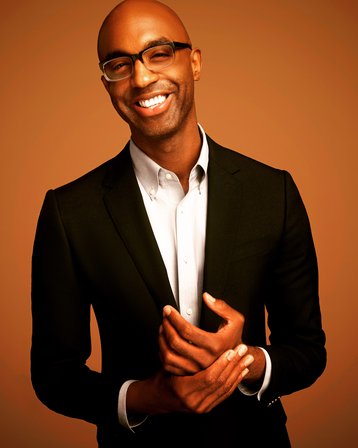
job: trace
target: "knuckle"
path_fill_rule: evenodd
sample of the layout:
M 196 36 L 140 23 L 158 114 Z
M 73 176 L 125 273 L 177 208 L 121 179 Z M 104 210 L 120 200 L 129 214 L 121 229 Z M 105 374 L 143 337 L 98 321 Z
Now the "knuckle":
M 212 387 L 218 383 L 219 380 L 220 382 L 220 378 L 217 378 L 216 375 L 212 374 L 213 373 L 208 373 L 207 377 L 206 378 L 206 383 L 207 387 Z
M 175 351 L 178 352 L 180 348 L 180 344 L 177 338 L 173 338 L 171 342 L 170 343 L 171 348 Z
M 220 390 L 220 395 L 226 396 L 230 393 L 231 389 L 231 387 L 230 382 L 226 380 L 227 379 L 222 376 L 219 376 L 218 380 L 217 378 L 217 388 L 219 392 Z
M 231 385 L 229 383 L 225 383 L 224 385 L 223 383 L 223 389 L 224 395 L 228 395 L 230 393 L 231 389 Z
M 189 324 L 184 324 L 182 331 L 182 335 L 184 339 L 189 340 L 191 340 L 192 333 L 191 328 Z
M 167 352 L 161 353 L 161 356 L 162 362 L 164 366 L 168 366 L 171 365 L 173 358 L 172 354 L 170 352 L 166 351 Z
M 209 348 L 209 352 L 212 354 L 214 354 L 218 353 L 218 350 L 220 350 L 220 345 L 221 347 L 220 341 L 213 339 L 211 343 Z
M 200 370 L 205 370 L 211 363 L 211 361 L 209 361 L 202 359 L 198 359 L 197 362 L 197 368 Z
M 217 387 L 221 389 L 225 386 L 225 382 L 223 378 L 220 375 L 217 379 L 216 377 L 215 383 Z
M 244 325 L 245 321 L 245 319 L 244 315 L 238 312 L 237 311 L 236 319 L 237 323 L 241 326 Z
M 180 348 L 180 339 L 174 335 L 169 335 L 167 339 L 167 342 L 170 348 L 175 351 L 176 351 L 177 353 Z

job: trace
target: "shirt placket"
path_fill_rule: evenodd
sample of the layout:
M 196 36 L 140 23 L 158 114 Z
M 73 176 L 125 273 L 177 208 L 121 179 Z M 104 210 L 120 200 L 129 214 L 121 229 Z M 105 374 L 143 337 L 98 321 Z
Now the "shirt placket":
M 192 206 L 193 196 L 196 192 L 191 190 L 178 205 L 176 212 L 177 268 L 178 266 L 178 283 L 180 311 L 184 318 L 195 325 L 198 319 L 198 310 L 197 271 L 196 264 L 195 251 L 194 230 L 193 226 L 195 221 L 192 214 L 195 213 L 195 207 Z

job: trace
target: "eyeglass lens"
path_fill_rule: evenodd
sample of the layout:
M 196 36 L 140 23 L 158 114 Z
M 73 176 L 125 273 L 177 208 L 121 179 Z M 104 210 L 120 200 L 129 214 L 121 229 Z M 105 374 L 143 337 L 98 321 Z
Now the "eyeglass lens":
M 159 70 L 168 66 L 173 62 L 174 56 L 174 51 L 171 45 L 161 45 L 149 48 L 143 52 L 141 58 L 146 68 L 154 71 Z M 127 56 L 119 57 L 105 63 L 103 69 L 108 78 L 112 80 L 117 80 L 125 78 L 131 75 L 133 66 L 133 61 L 131 57 Z

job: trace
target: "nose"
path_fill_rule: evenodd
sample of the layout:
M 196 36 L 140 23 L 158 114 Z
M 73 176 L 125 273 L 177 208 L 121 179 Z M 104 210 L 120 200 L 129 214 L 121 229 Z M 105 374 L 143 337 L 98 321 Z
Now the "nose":
M 158 80 L 158 74 L 146 68 L 144 64 L 140 60 L 136 60 L 133 65 L 133 72 L 131 78 L 132 85 L 135 87 L 143 88 L 149 85 L 154 82 Z

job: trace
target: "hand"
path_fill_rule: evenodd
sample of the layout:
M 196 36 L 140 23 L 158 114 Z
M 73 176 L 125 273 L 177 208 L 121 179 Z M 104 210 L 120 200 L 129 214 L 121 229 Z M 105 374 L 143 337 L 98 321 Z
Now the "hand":
M 222 318 L 222 323 L 216 333 L 207 332 L 193 325 L 184 319 L 177 310 L 168 305 L 163 308 L 163 321 L 160 329 L 159 342 L 161 361 L 165 370 L 175 375 L 186 375 L 193 374 L 205 369 L 218 359 L 225 351 L 232 349 L 240 345 L 244 323 L 244 316 L 236 310 L 229 306 L 225 301 L 213 298 L 209 293 L 204 293 L 203 298 L 205 305 Z M 244 355 L 247 348 L 243 345 L 237 349 L 240 351 L 240 357 Z
M 243 358 L 239 354 L 238 349 L 226 351 L 206 369 L 198 372 L 194 375 L 182 376 L 172 375 L 162 370 L 149 379 L 135 382 L 130 385 L 127 395 L 127 412 L 133 415 L 138 414 L 143 415 L 173 412 L 188 412 L 201 414 L 208 412 L 221 402 L 231 395 L 248 372 L 247 368 L 253 361 L 253 357 L 249 355 Z

